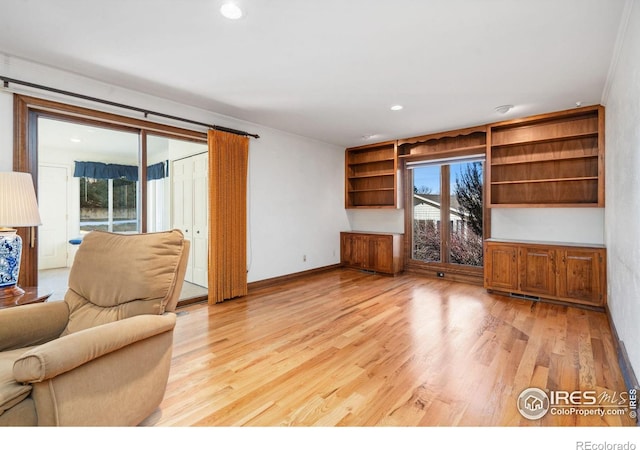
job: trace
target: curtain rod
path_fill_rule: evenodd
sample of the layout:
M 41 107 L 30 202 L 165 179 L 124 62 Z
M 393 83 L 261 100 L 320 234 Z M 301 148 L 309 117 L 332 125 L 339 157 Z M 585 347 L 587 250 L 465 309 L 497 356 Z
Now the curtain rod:
M 81 94 L 28 82 L 7 77 L 0 75 L 0 80 L 2 80 L 5 88 L 9 88 L 9 83 L 25 86 L 64 95 L 91 101 L 143 113 L 146 119 L 149 114 L 161 117 L 184 122 L 234 134 L 251 137 L 259 139 L 259 135 L 221 126 L 213 125 L 205 123 L 170 115 L 123 104 Z

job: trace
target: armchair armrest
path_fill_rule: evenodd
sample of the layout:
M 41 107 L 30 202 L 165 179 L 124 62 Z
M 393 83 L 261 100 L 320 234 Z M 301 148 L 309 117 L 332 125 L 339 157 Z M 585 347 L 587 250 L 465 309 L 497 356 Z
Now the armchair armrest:
M 0 351 L 22 348 L 42 344 L 60 336 L 67 324 L 69 316 L 69 310 L 67 304 L 63 301 L 49 302 L 25 305 L 18 307 L 0 310 Z
M 176 316 L 172 312 L 164 315 L 140 315 L 98 326 L 67 335 L 33 348 L 16 360 L 13 369 L 15 379 L 19 382 L 27 383 L 40 382 L 71 370 L 97 358 L 139 341 L 173 329 L 176 322 Z

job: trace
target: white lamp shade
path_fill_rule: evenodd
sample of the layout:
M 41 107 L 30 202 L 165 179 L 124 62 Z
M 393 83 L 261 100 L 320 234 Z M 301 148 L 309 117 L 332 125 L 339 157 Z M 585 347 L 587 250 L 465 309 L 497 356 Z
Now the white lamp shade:
M 0 227 L 28 227 L 41 225 L 41 219 L 39 213 L 34 187 L 31 174 L 20 172 L 0 172 Z

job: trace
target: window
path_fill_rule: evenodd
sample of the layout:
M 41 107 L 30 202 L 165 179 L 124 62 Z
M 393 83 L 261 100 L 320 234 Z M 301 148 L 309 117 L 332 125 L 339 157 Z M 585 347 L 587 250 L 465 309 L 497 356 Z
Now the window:
M 475 156 L 458 159 L 414 162 L 408 165 L 412 191 L 412 206 L 411 210 L 412 240 L 410 259 L 418 262 L 439 265 L 453 265 L 471 267 L 483 267 L 483 182 L 484 156 Z
M 136 232 L 138 228 L 137 211 L 137 182 L 128 180 L 124 178 L 110 179 L 96 179 L 80 177 L 80 231 L 85 232 L 96 230 L 115 232 Z

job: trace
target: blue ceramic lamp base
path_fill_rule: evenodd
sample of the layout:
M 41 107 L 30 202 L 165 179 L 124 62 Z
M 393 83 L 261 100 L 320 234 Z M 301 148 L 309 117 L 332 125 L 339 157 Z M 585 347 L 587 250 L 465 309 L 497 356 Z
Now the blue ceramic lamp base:
M 24 294 L 24 290 L 17 285 L 19 273 L 22 249 L 22 239 L 16 233 L 16 229 L 0 229 L 0 298 L 13 297 Z

